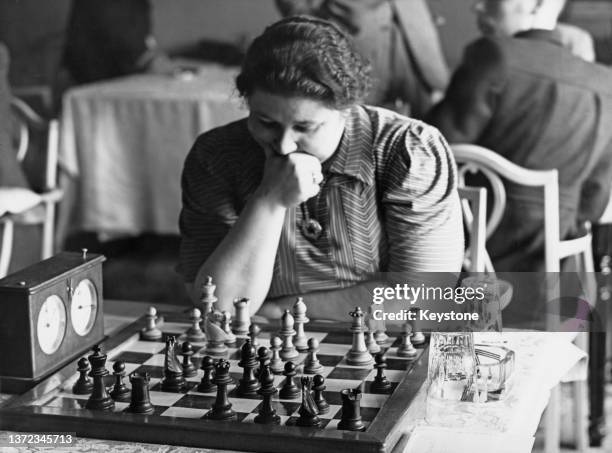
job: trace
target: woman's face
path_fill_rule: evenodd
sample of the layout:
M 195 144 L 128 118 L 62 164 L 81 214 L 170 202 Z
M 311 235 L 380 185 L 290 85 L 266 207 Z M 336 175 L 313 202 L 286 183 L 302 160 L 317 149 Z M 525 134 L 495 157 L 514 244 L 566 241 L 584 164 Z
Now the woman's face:
M 319 101 L 307 98 L 278 95 L 259 90 L 255 90 L 247 100 L 250 111 L 248 122 L 249 131 L 255 140 L 263 149 L 267 157 L 275 154 L 280 155 L 286 155 L 295 152 L 307 153 L 316 157 L 323 162 L 333 155 L 340 141 L 344 129 L 345 119 L 343 111 L 327 107 Z

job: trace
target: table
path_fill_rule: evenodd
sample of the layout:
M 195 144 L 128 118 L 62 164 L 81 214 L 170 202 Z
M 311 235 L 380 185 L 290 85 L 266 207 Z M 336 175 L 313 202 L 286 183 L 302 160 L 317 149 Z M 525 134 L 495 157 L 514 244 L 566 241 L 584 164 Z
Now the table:
M 538 332 L 534 333 L 510 332 L 494 341 L 505 341 L 506 345 L 517 352 L 515 386 L 503 402 L 487 404 L 486 410 L 476 410 L 475 406 L 467 404 L 451 410 L 440 424 L 429 424 L 425 421 L 426 407 L 426 393 L 424 387 L 420 389 L 414 401 L 408 409 L 410 422 L 405 426 L 406 433 L 410 433 L 404 452 L 428 452 L 449 451 L 448 444 L 453 445 L 452 451 L 460 453 L 482 450 L 505 452 L 504 448 L 510 448 L 513 453 L 530 451 L 536 429 L 548 399 L 549 392 L 572 367 L 584 357 L 584 353 L 571 344 L 572 334 Z M 105 330 L 111 335 L 145 312 L 147 305 L 141 303 L 105 301 Z M 110 451 L 167 452 L 176 451 L 178 447 L 137 443 L 125 444 L 108 440 L 79 439 L 76 448 L 69 451 Z M 156 306 L 163 311 L 182 308 L 174 306 Z M 491 341 L 481 336 L 475 341 Z M 192 448 L 183 451 L 196 451 Z M 198 449 L 198 451 L 213 451 Z
M 238 69 L 209 64 L 201 67 L 197 73 L 173 77 L 152 74 L 136 75 L 70 89 L 64 97 L 60 131 L 60 167 L 75 180 L 77 196 L 71 228 L 117 235 L 133 235 L 145 232 L 168 234 L 178 233 L 178 217 L 181 206 L 180 177 L 184 160 L 196 137 L 202 132 L 246 116 L 246 110 L 232 86 Z

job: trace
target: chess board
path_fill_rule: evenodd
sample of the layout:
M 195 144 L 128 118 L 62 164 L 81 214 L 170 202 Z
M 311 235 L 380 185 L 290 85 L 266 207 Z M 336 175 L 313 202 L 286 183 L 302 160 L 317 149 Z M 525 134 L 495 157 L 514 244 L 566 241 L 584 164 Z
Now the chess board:
M 0 410 L 0 428 L 21 431 L 51 431 L 76 432 L 77 436 L 130 441 L 249 451 L 287 453 L 310 453 L 314 451 L 345 451 L 353 453 L 380 452 L 387 453 L 399 451 L 405 428 L 404 414 L 427 375 L 427 347 L 420 348 L 416 361 L 397 356 L 398 337 L 389 332 L 386 376 L 392 384 L 392 392 L 388 394 L 371 393 L 370 388 L 376 372 L 372 367 L 349 366 L 344 356 L 349 351 L 352 339 L 348 324 L 306 324 L 306 336 L 320 341 L 318 357 L 324 368 L 325 386 L 324 396 L 330 405 L 330 412 L 320 415 L 323 425 L 319 428 L 293 427 L 302 398 L 287 400 L 274 398 L 274 406 L 281 419 L 280 425 L 260 425 L 253 422 L 262 398 L 240 398 L 235 395 L 235 383 L 229 386 L 229 399 L 238 417 L 237 421 L 214 421 L 203 418 L 215 401 L 215 393 L 201 393 L 196 390 L 204 372 L 199 369 L 197 375 L 187 379 L 187 388 L 181 394 L 161 391 L 166 336 L 175 335 L 182 342 L 189 323 L 177 314 L 166 315 L 161 329 L 165 337 L 159 342 L 141 341 L 139 334 L 144 318 L 102 343 L 102 350 L 108 354 L 107 369 L 112 372 L 107 378 L 109 387 L 113 384 L 112 365 L 116 360 L 124 360 L 126 373 L 147 371 L 150 376 L 150 397 L 155 410 L 151 416 L 124 412 L 129 403 L 115 402 L 114 412 L 91 411 L 84 408 L 89 395 L 75 395 L 71 389 L 78 377 L 76 360 L 17 400 L 8 408 Z M 358 387 L 362 389 L 361 415 L 366 427 L 364 432 L 343 431 L 337 428 L 341 415 L 341 390 Z M 236 383 L 243 374 L 239 365 L 239 349 L 247 336 L 238 336 L 236 346 L 229 349 L 230 374 Z M 262 326 L 258 344 L 269 347 L 269 339 L 281 327 L 279 322 Z M 203 356 L 203 343 L 195 342 L 192 360 L 198 368 Z M 275 376 L 275 385 L 280 389 L 284 376 Z M 295 363 L 300 364 L 307 355 L 302 352 Z

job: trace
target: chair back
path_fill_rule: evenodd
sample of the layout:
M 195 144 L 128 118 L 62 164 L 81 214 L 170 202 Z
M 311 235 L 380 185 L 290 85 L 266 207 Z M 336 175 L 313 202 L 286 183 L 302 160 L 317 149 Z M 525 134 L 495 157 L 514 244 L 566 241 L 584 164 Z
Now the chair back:
M 467 235 L 467 248 L 465 253 L 464 268 L 470 272 L 485 272 L 487 269 L 487 261 L 488 257 L 485 246 L 486 236 L 486 189 L 481 187 L 461 187 L 458 189 L 461 202 L 463 219 Z

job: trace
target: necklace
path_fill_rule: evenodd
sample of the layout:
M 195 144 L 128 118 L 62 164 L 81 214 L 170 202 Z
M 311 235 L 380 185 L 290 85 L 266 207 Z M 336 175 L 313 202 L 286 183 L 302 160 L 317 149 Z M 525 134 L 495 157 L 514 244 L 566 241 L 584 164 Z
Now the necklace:
M 299 226 L 304 236 L 311 241 L 317 241 L 321 236 L 323 232 L 323 228 L 319 221 L 315 218 L 310 216 L 309 207 L 308 209 L 307 201 L 300 203 L 300 207 L 302 215 L 302 220 Z M 314 199 L 315 212 L 316 212 L 320 196 L 326 181 L 324 177 L 320 184 L 321 190 L 317 194 Z
M 311 241 L 315 241 L 319 239 L 322 235 L 323 229 L 320 223 L 315 219 L 310 217 L 306 203 L 302 202 L 300 206 L 303 218 L 300 224 L 301 230 L 305 237 Z

